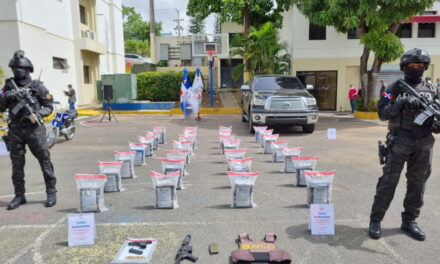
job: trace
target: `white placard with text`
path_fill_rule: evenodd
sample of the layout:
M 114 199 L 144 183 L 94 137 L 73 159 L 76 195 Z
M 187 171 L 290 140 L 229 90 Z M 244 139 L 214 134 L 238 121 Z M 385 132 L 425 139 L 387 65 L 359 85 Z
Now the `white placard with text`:
M 334 235 L 335 232 L 334 227 L 334 208 L 332 204 L 310 204 L 310 227 L 312 235 Z
M 94 213 L 87 213 L 85 214 L 70 214 L 68 218 L 68 246 L 88 245 L 93 244 L 96 237 L 96 230 L 94 218 Z

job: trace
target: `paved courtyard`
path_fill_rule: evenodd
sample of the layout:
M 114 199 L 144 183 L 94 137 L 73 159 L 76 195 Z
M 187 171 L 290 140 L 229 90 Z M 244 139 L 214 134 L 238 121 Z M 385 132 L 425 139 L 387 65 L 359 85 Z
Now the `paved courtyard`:
M 151 262 L 157 264 L 174 263 L 173 259 L 185 235 L 192 234 L 193 254 L 199 257 L 198 264 L 229 263 L 231 251 L 237 248 L 236 240 L 240 232 L 247 232 L 254 241 L 260 241 L 268 231 L 278 234 L 277 245 L 291 254 L 294 263 L 438 263 L 440 238 L 438 219 L 440 215 L 440 165 L 437 161 L 440 145 L 435 145 L 433 171 L 425 192 L 425 204 L 418 222 L 427 234 L 426 242 L 415 241 L 400 231 L 400 217 L 405 189 L 405 179 L 404 174 L 399 185 L 393 202 L 383 222 L 383 238 L 376 240 L 369 239 L 366 229 L 377 179 L 381 173 L 377 152 L 377 140 L 385 138 L 386 124 L 379 121 L 367 121 L 354 119 L 349 115 L 326 114 L 322 114 L 314 134 L 303 134 L 299 128 L 274 128 L 280 139 L 289 139 L 289 147 L 303 147 L 302 156 L 319 156 L 316 170 L 336 170 L 332 195 L 335 212 L 336 223 L 334 236 L 312 236 L 308 228 L 309 209 L 306 205 L 306 188 L 293 187 L 295 174 L 280 173 L 282 163 L 272 163 L 271 155 L 263 153 L 239 115 L 216 115 L 204 116 L 201 122 L 184 121 L 181 116 L 155 115 L 118 115 L 119 123 L 97 123 L 98 116 L 86 118 L 77 123 L 77 135 L 70 143 L 61 138 L 51 151 L 58 183 L 58 204 L 53 208 L 44 208 L 45 195 L 43 178 L 36 160 L 27 152 L 26 171 L 27 204 L 13 211 L 4 210 L 13 196 L 10 159 L 6 156 L 0 156 L 0 241 L 0 263 L 110 263 L 126 237 L 153 237 L 159 240 Z M 79 207 L 79 196 L 74 177 L 75 173 L 99 173 L 97 161 L 114 161 L 113 151 L 128 151 L 128 141 L 137 141 L 137 136 L 157 125 L 167 125 L 166 144 L 160 146 L 153 157 L 147 158 L 147 166 L 136 166 L 137 179 L 123 179 L 124 192 L 105 194 L 105 204 L 110 210 L 95 214 L 98 238 L 93 246 L 67 247 L 67 216 Z M 173 210 L 153 209 L 154 195 L 149 171 L 161 171 L 160 158 L 165 156 L 165 150 L 172 149 L 171 140 L 177 140 L 185 125 L 198 125 L 198 147 L 188 166 L 189 175 L 184 178 L 185 189 L 177 192 L 179 208 Z M 224 155 L 220 152 L 218 140 L 218 125 L 231 125 L 236 137 L 241 139 L 241 147 L 248 149 L 246 156 L 254 158 L 252 169 L 261 174 L 256 181 L 254 199 L 257 207 L 249 209 L 234 209 L 230 207 L 232 196 L 227 175 Z M 220 254 L 211 256 L 208 252 L 208 244 L 218 242 Z M 327 140 L 327 128 L 337 128 L 337 140 Z

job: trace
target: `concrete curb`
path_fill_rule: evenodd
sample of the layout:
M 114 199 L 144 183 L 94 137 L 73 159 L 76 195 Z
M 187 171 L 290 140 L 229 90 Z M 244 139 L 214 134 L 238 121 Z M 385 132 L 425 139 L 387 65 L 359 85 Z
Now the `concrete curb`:
M 159 114 L 178 115 L 182 115 L 184 113 L 178 108 L 174 108 L 170 110 L 144 110 L 128 111 L 112 110 L 113 113 L 118 114 L 146 114 L 150 115 Z M 241 114 L 241 108 L 200 108 L 200 114 Z M 78 116 L 93 116 L 102 115 L 104 112 L 104 110 L 82 109 L 78 109 Z
M 376 112 L 365 112 L 355 111 L 354 113 L 354 117 L 360 119 L 379 119 L 378 113 Z

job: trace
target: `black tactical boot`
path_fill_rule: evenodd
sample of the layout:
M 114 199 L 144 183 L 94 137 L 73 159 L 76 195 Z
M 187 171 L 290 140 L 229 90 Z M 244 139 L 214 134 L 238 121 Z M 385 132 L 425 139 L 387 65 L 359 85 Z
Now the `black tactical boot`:
M 26 203 L 27 202 L 24 194 L 16 194 L 14 198 L 9 204 L 7 208 L 7 210 L 13 210 L 17 208 L 21 205 Z
M 371 222 L 370 220 L 369 230 L 368 232 L 370 237 L 374 239 L 379 239 L 381 235 L 381 228 L 380 223 L 381 222 L 372 220 Z
M 56 193 L 48 193 L 47 195 L 47 199 L 45 203 L 45 207 L 52 207 L 56 205 Z
M 400 229 L 404 231 L 413 238 L 420 241 L 424 241 L 426 237 L 424 232 L 418 227 L 416 222 L 415 221 L 411 221 L 407 222 L 403 222 Z

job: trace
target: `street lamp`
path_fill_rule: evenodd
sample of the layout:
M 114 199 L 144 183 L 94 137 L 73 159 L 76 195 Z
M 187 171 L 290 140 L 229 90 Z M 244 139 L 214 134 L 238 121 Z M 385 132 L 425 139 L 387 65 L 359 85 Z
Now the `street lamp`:
M 110 69 L 109 58 L 109 51 L 108 36 L 107 19 L 105 15 L 103 14 L 95 14 L 98 16 L 102 16 L 104 19 L 105 33 L 106 45 L 106 49 L 107 55 L 106 53 L 107 63 L 107 72 L 110 73 L 111 73 Z

